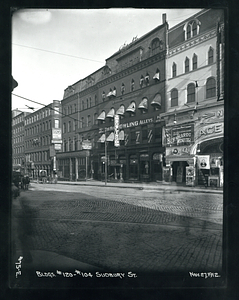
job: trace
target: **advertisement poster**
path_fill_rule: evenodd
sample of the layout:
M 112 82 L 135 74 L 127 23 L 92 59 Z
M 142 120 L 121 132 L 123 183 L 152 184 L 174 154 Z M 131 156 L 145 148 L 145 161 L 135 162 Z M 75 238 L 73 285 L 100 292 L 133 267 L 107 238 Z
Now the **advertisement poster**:
M 190 166 L 186 167 L 186 185 L 189 186 L 194 186 L 195 174 L 195 168 L 193 166 Z
M 199 169 L 210 169 L 210 155 L 198 155 L 198 165 Z

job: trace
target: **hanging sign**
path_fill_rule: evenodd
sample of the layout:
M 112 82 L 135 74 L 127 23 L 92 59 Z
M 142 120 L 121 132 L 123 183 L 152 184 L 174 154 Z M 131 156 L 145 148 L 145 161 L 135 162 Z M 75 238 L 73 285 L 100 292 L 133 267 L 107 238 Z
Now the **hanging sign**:
M 198 155 L 198 163 L 199 169 L 210 169 L 210 155 Z
M 119 137 L 119 115 L 115 114 L 114 117 L 114 145 L 115 147 L 119 147 L 120 146 Z

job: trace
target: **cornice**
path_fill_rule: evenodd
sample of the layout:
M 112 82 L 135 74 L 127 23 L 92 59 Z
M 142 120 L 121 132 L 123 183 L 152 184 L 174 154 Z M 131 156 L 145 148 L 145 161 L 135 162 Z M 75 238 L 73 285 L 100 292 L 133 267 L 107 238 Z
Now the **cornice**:
M 196 46 L 197 45 L 202 43 L 216 36 L 216 29 L 214 29 L 209 32 L 196 36 L 196 37 L 186 41 L 180 45 L 177 46 L 171 49 L 169 47 L 168 56 L 169 57 L 170 57 L 179 53 L 186 50 Z

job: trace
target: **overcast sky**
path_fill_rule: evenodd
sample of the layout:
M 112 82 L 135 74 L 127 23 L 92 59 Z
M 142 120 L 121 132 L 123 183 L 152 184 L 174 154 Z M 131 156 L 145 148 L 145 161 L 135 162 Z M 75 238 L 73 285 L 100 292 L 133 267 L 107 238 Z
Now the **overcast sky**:
M 162 14 L 166 12 L 169 29 L 185 19 L 198 12 L 200 9 L 124 9 L 41 9 L 21 10 L 14 13 L 12 19 L 12 74 L 14 78 L 18 82 L 18 86 L 12 93 L 46 105 L 50 103 L 54 100 L 62 100 L 64 91 L 69 86 L 105 65 L 105 60 L 118 50 L 124 43 L 129 44 L 136 35 L 139 38 L 156 27 L 162 24 Z M 31 111 L 26 107 L 29 106 L 39 110 L 43 106 L 12 96 L 12 109 L 19 109 L 25 111 Z

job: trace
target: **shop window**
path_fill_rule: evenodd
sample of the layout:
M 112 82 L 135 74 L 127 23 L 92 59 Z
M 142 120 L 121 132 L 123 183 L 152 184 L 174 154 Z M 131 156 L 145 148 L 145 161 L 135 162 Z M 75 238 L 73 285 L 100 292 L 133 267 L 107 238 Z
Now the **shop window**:
M 187 87 L 187 103 L 190 103 L 195 102 L 195 85 L 192 83 L 190 83 Z
M 215 78 L 211 77 L 212 78 L 208 78 L 206 84 L 206 98 L 208 98 L 215 97 L 216 95 L 216 82 Z
M 212 47 L 211 46 L 208 52 L 208 64 L 212 64 L 214 59 L 214 51 Z
M 173 89 L 171 92 L 171 107 L 178 106 L 178 91 L 177 89 Z
M 177 65 L 174 63 L 173 62 L 172 69 L 172 77 L 176 77 L 177 75 Z
M 197 56 L 195 53 L 193 56 L 193 70 L 196 70 L 197 68 Z
M 190 58 L 186 57 L 185 62 L 185 73 L 189 72 L 189 59 Z

